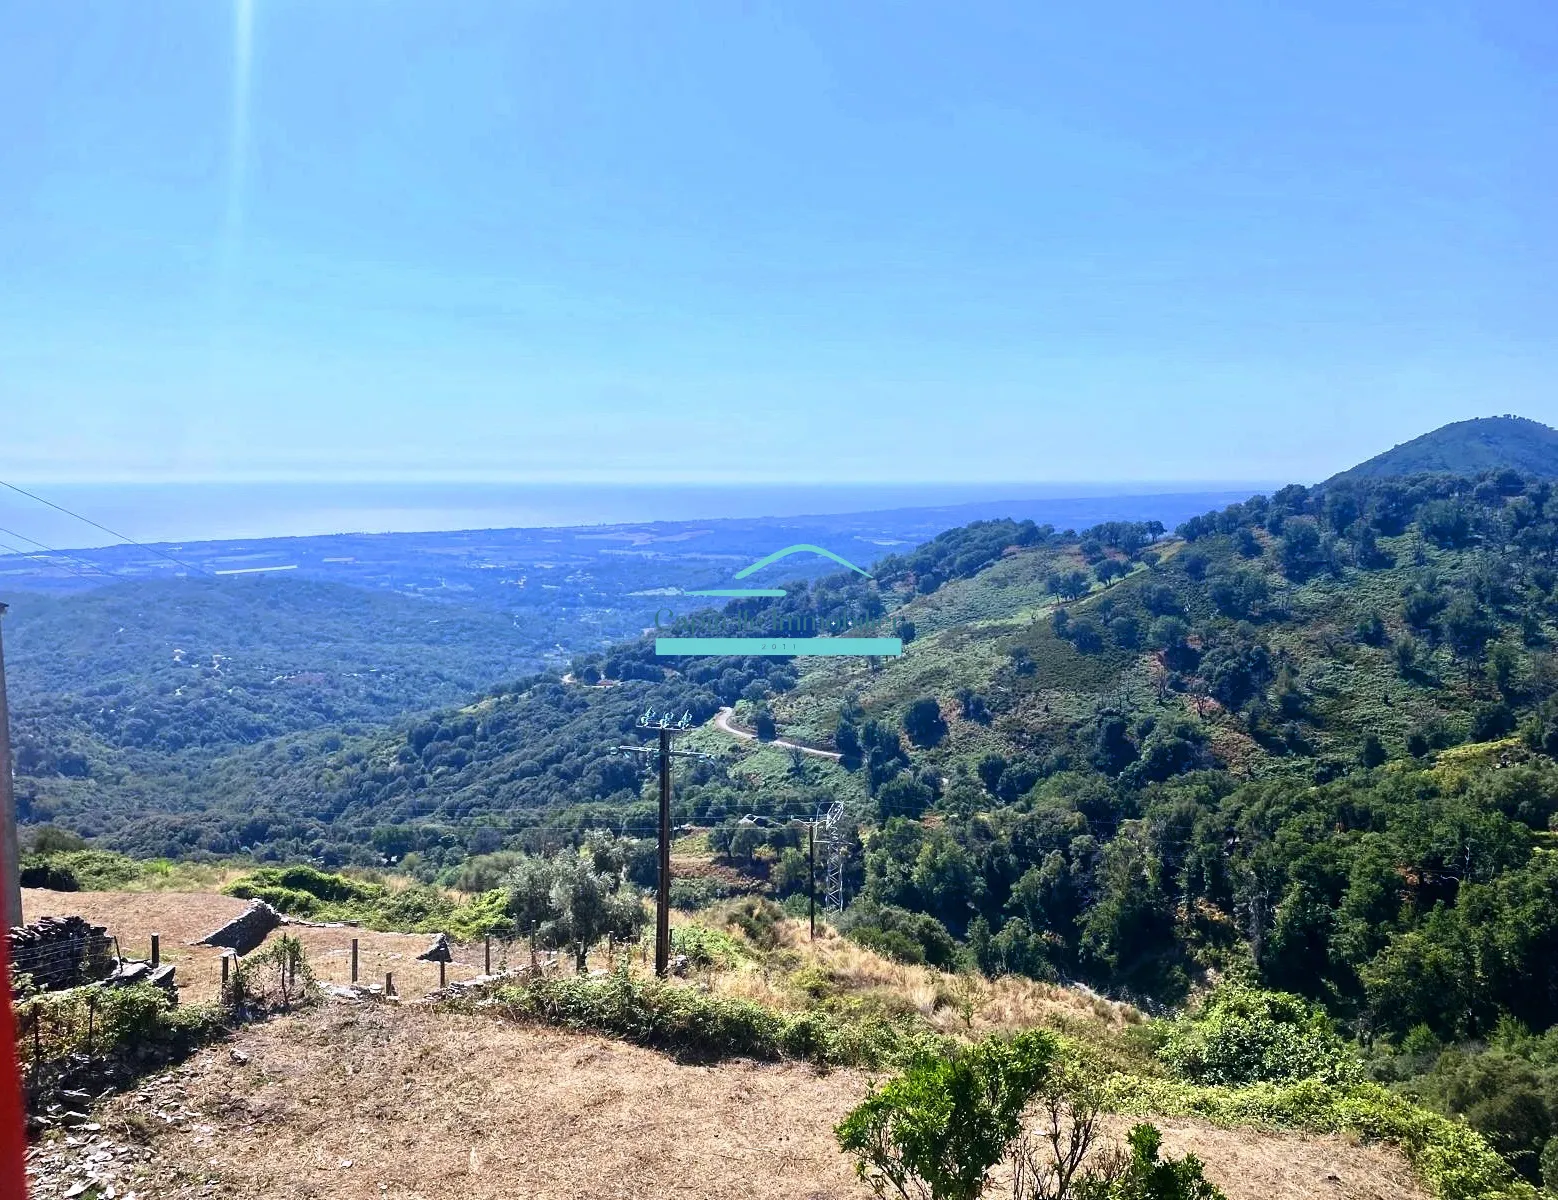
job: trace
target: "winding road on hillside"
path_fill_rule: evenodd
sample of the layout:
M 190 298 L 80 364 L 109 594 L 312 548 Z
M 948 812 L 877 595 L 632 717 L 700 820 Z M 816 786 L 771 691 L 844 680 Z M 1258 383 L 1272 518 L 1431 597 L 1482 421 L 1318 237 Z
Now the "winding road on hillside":
M 741 729 L 731 723 L 733 707 L 721 707 L 714 718 L 714 724 L 723 732 L 741 740 L 758 740 L 755 733 Z M 792 741 L 777 738 L 765 744 L 798 750 L 805 754 L 838 762 L 841 758 L 840 753 L 823 750 Z

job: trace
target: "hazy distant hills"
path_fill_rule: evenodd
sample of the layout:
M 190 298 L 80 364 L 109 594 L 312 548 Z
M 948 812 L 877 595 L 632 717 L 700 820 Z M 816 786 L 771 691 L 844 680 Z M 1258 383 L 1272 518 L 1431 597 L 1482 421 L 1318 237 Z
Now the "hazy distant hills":
M 1558 477 L 1558 431 L 1535 420 L 1508 415 L 1453 422 L 1388 450 L 1326 480 L 1327 486 L 1338 482 L 1432 473 L 1469 476 L 1488 471 L 1507 469 L 1539 477 Z
M 812 515 L 723 516 L 720 495 L 708 495 L 709 510 L 696 519 L 505 527 L 452 524 L 443 532 L 342 533 L 162 543 L 149 547 L 127 544 L 30 555 L 0 554 L 0 601 L 17 592 L 75 593 L 129 580 L 168 579 L 190 574 L 251 575 L 273 572 L 515 612 L 532 608 L 654 609 L 629 597 L 646 589 L 717 585 L 735 570 L 788 543 L 821 543 L 864 567 L 886 553 L 923 543 L 944 530 L 982 519 L 1011 518 L 1078 530 L 1108 520 L 1157 520 L 1170 527 L 1197 513 L 1243 499 L 1249 490 L 1113 493 L 1079 485 L 1078 494 L 901 507 L 829 508 L 829 492 L 819 489 Z M 602 631 L 607 638 L 635 631 L 641 623 L 637 612 L 627 624 Z M 823 562 L 815 572 L 798 560 L 793 568 L 804 578 L 832 568 Z M 857 500 L 875 495 L 863 487 Z

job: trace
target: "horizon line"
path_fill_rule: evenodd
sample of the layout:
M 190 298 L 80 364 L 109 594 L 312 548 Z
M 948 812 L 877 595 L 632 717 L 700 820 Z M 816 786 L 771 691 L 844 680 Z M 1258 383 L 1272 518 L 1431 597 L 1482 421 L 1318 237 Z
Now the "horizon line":
M 284 485 L 288 486 L 377 485 L 621 488 L 696 488 L 721 489 L 794 488 L 798 489 L 839 488 L 1061 488 L 1066 487 L 1175 488 L 1190 491 L 1278 487 L 1301 480 L 1255 479 L 1156 478 L 976 479 L 827 479 L 676 478 L 622 479 L 598 478 L 543 478 L 510 476 L 400 475 L 325 476 L 259 475 L 164 477 L 114 477 L 12 473 L 9 478 L 30 486 L 109 487 L 244 486 Z

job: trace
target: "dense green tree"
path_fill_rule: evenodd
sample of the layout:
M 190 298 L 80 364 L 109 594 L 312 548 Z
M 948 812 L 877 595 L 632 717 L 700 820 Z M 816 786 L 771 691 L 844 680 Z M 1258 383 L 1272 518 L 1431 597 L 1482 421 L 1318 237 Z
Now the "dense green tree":
M 1295 519 L 1284 523 L 1282 536 L 1277 547 L 1278 562 L 1284 575 L 1298 583 L 1309 578 L 1322 564 L 1320 533 L 1315 523 L 1308 519 Z
M 947 724 L 941 713 L 939 702 L 933 697 L 923 697 L 911 703 L 905 712 L 903 720 L 904 729 L 913 745 L 928 747 L 937 745 L 947 733 Z

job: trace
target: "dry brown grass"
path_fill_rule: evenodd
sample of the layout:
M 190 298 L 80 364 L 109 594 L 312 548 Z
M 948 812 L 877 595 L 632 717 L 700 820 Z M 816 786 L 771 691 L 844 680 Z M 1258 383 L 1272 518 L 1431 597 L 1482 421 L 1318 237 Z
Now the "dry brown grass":
M 175 964 L 180 997 L 190 1003 L 213 1001 L 220 995 L 220 949 L 191 945 L 243 911 L 249 902 L 215 893 L 146 892 L 59 892 L 24 889 L 24 910 L 29 920 L 46 915 L 79 915 L 106 928 L 117 937 L 126 957 L 147 957 L 152 932 L 160 933 L 162 959 Z M 366 984 L 383 984 L 386 972 L 393 972 L 396 989 L 405 998 L 420 998 L 439 987 L 438 964 L 416 961 L 432 942 L 431 935 L 384 933 L 347 927 L 285 926 L 270 935 L 268 941 L 286 933 L 301 939 L 309 964 L 320 983 L 350 983 L 350 948 L 353 937 L 359 940 L 359 979 Z M 484 968 L 484 946 L 454 946 L 454 960 L 445 971 L 449 982 L 478 976 Z M 493 944 L 493 969 L 499 969 L 506 955 L 514 965 L 528 960 L 528 950 Z
M 710 973 L 709 982 L 716 992 L 785 1009 L 805 1008 L 812 1000 L 792 983 L 796 972 L 809 967 L 811 976 L 821 975 L 838 993 L 872 1002 L 886 1011 L 917 1014 L 939 1032 L 981 1035 L 1045 1026 L 1067 1030 L 1116 1031 L 1142 1018 L 1133 1008 L 1079 991 L 1014 976 L 974 982 L 975 1005 L 971 1025 L 966 1024 L 954 998 L 960 982 L 954 975 L 933 968 L 899 963 L 855 943 L 820 925 L 816 942 L 809 940 L 806 922 L 788 920 L 781 925 L 781 954 Z
M 419 998 L 437 989 L 440 980 L 438 963 L 417 961 L 417 956 L 429 948 L 434 938 L 425 934 L 386 933 L 347 927 L 314 928 L 305 926 L 290 926 L 280 930 L 301 940 L 307 960 L 317 980 L 322 983 L 347 984 L 351 978 L 351 939 L 359 941 L 359 982 L 382 985 L 388 972 L 393 974 L 396 991 L 405 998 Z M 484 963 L 483 945 L 452 946 L 454 961 L 445 968 L 448 983 L 482 975 Z M 517 967 L 521 959 L 528 962 L 528 953 L 516 946 L 507 951 L 508 961 Z M 493 966 L 496 971 L 503 962 L 505 949 L 496 942 L 493 947 Z
M 246 1031 L 239 1042 L 248 1062 L 234 1066 L 225 1048 L 205 1053 L 193 1065 L 189 1101 L 216 1130 L 203 1137 L 196 1122 L 154 1134 L 155 1159 L 182 1185 L 213 1179 L 220 1195 L 236 1197 L 437 1200 L 531 1197 L 559 1200 L 622 1196 L 843 1198 L 868 1196 L 832 1142 L 831 1126 L 864 1093 L 865 1080 L 845 1071 L 824 1078 L 804 1067 L 733 1064 L 716 1069 L 678 1065 L 656 1054 L 613 1042 L 410 1008 L 340 1005 Z M 131 1097 L 111 1103 L 106 1123 L 137 1102 Z
M 1401 1155 L 1380 1146 L 1367 1146 L 1341 1135 L 1313 1135 L 1244 1128 L 1222 1128 L 1184 1119 L 1156 1118 L 1152 1121 L 1163 1134 L 1162 1155 L 1176 1157 L 1192 1152 L 1207 1165 L 1206 1175 L 1233 1200 L 1308 1200 L 1331 1198 L 1338 1200 L 1428 1200 L 1429 1195 Z M 1109 1133 L 1120 1142 L 1133 1122 L 1113 1117 L 1105 1123 Z
M 44 916 L 78 915 L 109 930 L 126 958 L 148 958 L 152 933 L 161 934 L 161 958 L 176 965 L 175 978 L 183 998 L 194 1003 L 217 999 L 220 990 L 220 949 L 191 945 L 245 910 L 248 902 L 216 893 L 163 891 L 112 892 L 58 892 L 41 889 L 23 889 L 23 913 L 30 922 Z
M 99 1115 L 105 1126 L 141 1128 L 166 1182 L 142 1197 L 454 1200 L 521 1197 L 554 1200 L 607 1196 L 784 1197 L 809 1200 L 868 1196 L 834 1143 L 831 1128 L 865 1093 L 868 1077 L 852 1070 L 821 1075 L 801 1064 L 686 1066 L 624 1043 L 408 1006 L 333 1004 L 239 1032 L 233 1042 L 204 1051 L 176 1073 L 201 1119 L 167 1126 L 133 1095 L 115 1097 Z M 1218 1128 L 1187 1120 L 1159 1119 L 1167 1154 L 1196 1153 L 1231 1200 L 1394 1200 L 1424 1197 L 1399 1154 L 1339 1138 Z M 783 924 L 781 950 L 709 977 L 716 990 L 794 1010 L 809 1001 L 789 980 L 807 966 L 842 993 L 917 1012 L 939 1029 L 962 1032 L 962 1018 L 946 1001 L 954 978 L 930 969 L 897 964 L 823 929 L 812 944 L 802 922 Z M 186 945 L 243 909 L 243 901 L 201 893 L 29 893 L 28 914 L 75 912 L 119 932 L 127 953 L 142 953 L 152 930 L 160 932 L 189 999 L 215 995 L 217 952 Z M 1064 989 L 1010 977 L 985 984 L 973 1034 L 1044 1025 L 1116 1031 L 1135 1017 L 1129 1009 Z M 408 1000 L 437 986 L 437 965 L 415 962 L 428 936 L 294 927 L 322 981 L 345 982 L 352 936 L 360 940 L 363 981 L 380 981 L 388 968 Z M 457 947 L 451 980 L 480 973 L 482 947 Z M 1131 1122 L 1111 1119 L 1110 1132 L 1120 1137 Z
M 290 1200 L 495 1200 L 502 1198 L 680 1197 L 689 1200 L 771 1197 L 829 1200 L 868 1196 L 833 1141 L 832 1126 L 866 1093 L 867 1077 L 851 1070 L 822 1075 L 800 1065 L 683 1066 L 655 1053 L 602 1039 L 407 1006 L 334 1005 L 245 1030 L 232 1045 L 245 1061 L 236 1062 L 225 1045 L 203 1052 L 179 1073 L 189 1106 L 201 1115 L 177 1126 L 162 1125 L 133 1094 L 116 1098 L 98 1115 L 108 1129 L 132 1124 L 146 1131 L 153 1162 L 168 1183 L 142 1196 L 286 1197 Z M 1400 1158 L 1382 1148 L 1353 1145 L 1340 1138 L 1217 1129 L 1189 1121 L 1160 1121 L 1168 1153 L 1196 1152 L 1230 1200 L 1386 1200 L 1423 1200 Z M 1123 1134 L 1126 1122 L 1111 1122 L 1111 1133 Z

